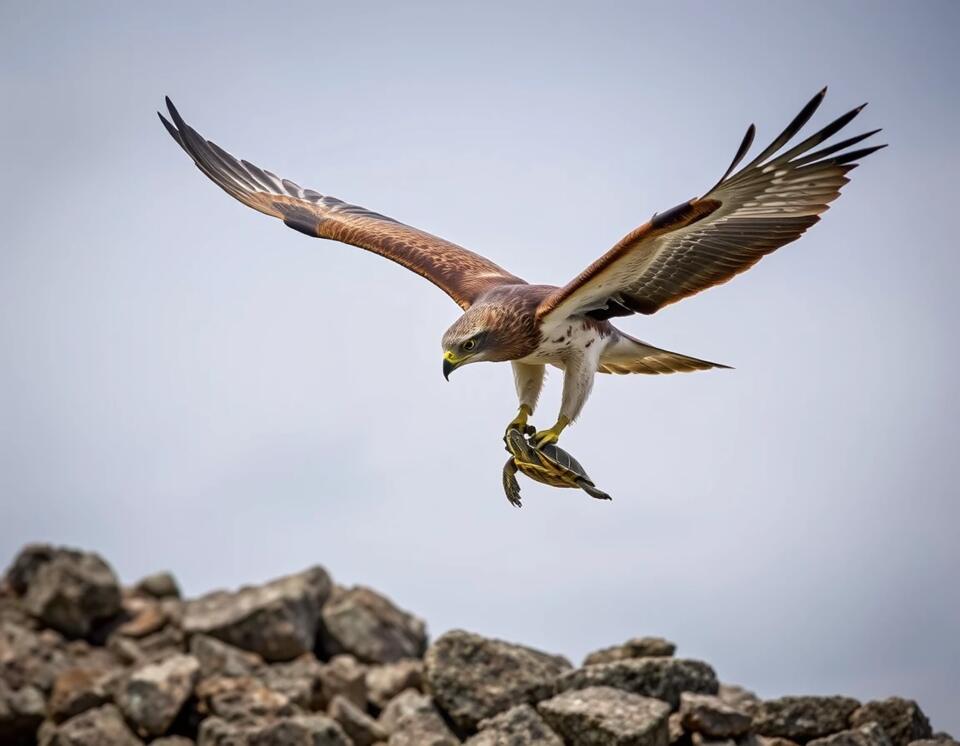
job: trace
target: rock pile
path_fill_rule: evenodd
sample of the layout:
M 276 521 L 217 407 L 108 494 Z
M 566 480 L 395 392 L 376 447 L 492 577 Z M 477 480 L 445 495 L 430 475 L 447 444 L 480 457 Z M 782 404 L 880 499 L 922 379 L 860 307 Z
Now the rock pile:
M 128 588 L 121 587 L 110 566 L 95 554 L 37 544 L 20 551 L 0 584 L 0 746 L 264 746 L 564 746 L 946 746 L 951 737 L 935 733 L 916 702 L 895 698 L 865 703 L 841 696 L 796 696 L 763 701 L 742 688 L 720 683 L 708 663 L 674 657 L 675 645 L 661 638 L 640 638 L 592 653 L 578 669 L 563 657 L 462 631 L 450 631 L 429 645 L 424 622 L 369 588 L 336 586 L 320 566 L 264 584 L 183 600 L 170 574 L 155 574 Z

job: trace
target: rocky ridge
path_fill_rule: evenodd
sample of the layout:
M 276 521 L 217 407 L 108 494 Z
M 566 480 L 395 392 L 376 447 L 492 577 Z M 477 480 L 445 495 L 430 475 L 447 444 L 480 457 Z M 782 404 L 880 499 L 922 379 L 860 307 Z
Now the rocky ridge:
M 94 553 L 34 544 L 21 550 L 0 582 L 0 746 L 454 746 L 850 746 L 957 746 L 947 733 L 935 733 L 917 702 L 896 697 L 864 703 L 843 696 L 795 696 L 764 700 L 739 687 L 721 683 L 708 663 L 675 657 L 675 644 L 660 638 L 635 638 L 590 654 L 579 668 L 557 655 L 455 629 L 429 644 L 424 622 L 369 587 L 338 587 L 323 568 L 316 567 L 260 585 L 182 600 L 174 577 L 160 572 L 124 589 L 107 563 Z

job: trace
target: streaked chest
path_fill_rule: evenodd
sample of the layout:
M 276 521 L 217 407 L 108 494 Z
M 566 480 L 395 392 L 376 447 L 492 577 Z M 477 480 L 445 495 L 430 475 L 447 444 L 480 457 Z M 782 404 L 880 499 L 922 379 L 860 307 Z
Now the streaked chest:
M 533 352 L 521 360 L 521 362 L 544 364 L 555 364 L 560 363 L 571 355 L 579 355 L 589 352 L 598 353 L 612 340 L 609 328 L 588 320 L 567 320 L 551 327 L 542 329 L 539 344 Z

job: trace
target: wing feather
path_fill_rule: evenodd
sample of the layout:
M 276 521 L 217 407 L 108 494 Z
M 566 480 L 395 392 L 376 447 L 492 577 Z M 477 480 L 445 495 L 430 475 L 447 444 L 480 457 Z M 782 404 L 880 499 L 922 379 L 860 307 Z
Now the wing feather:
M 284 221 L 288 226 L 305 234 L 350 244 L 383 256 L 424 277 L 439 287 L 465 310 L 489 289 L 506 284 L 524 284 L 523 280 L 511 274 L 484 257 L 457 245 L 369 210 L 300 186 L 248 161 L 236 158 L 214 143 L 206 140 L 183 120 L 168 97 L 166 103 L 172 122 L 158 113 L 164 126 L 173 138 L 187 153 L 202 172 L 231 196 L 253 209 Z
M 836 199 L 856 162 L 886 145 L 848 149 L 881 131 L 874 130 L 810 152 L 849 123 L 863 110 L 863 105 L 846 113 L 787 151 L 779 152 L 813 116 L 823 99 L 826 88 L 816 95 L 773 142 L 748 164 L 731 175 L 752 142 L 752 124 L 731 165 L 718 183 L 703 196 L 677 206 L 634 230 L 567 285 L 547 296 L 537 309 L 538 318 L 585 315 L 601 319 L 638 312 L 650 314 L 667 305 L 728 280 L 757 263 L 763 256 L 800 237 Z

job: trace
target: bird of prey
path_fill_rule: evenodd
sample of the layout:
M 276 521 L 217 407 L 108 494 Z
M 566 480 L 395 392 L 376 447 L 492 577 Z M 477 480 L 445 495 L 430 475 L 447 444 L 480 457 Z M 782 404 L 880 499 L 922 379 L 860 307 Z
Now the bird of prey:
M 442 336 L 444 377 L 466 364 L 484 361 L 511 362 L 520 408 L 508 427 L 524 430 L 537 404 L 547 364 L 564 370 L 562 401 L 556 424 L 532 436 L 539 446 L 557 441 L 562 431 L 581 413 L 597 372 L 658 374 L 728 367 L 649 345 L 616 328 L 609 319 L 638 313 L 649 314 L 744 272 L 766 255 L 800 237 L 834 201 L 859 160 L 884 146 L 852 147 L 880 131 L 875 130 L 816 149 L 858 115 L 863 106 L 853 109 L 792 147 L 786 147 L 824 101 L 825 88 L 812 98 L 779 136 L 746 165 L 736 170 L 752 145 L 756 128 L 750 125 L 729 167 L 717 183 L 702 195 L 651 217 L 562 287 L 528 283 L 488 259 L 455 244 L 372 211 L 308 189 L 234 157 L 187 125 L 168 98 L 166 102 L 172 122 L 159 115 L 167 130 L 205 175 L 237 200 L 309 236 L 334 240 L 374 252 L 419 274 L 448 294 L 464 312 Z

